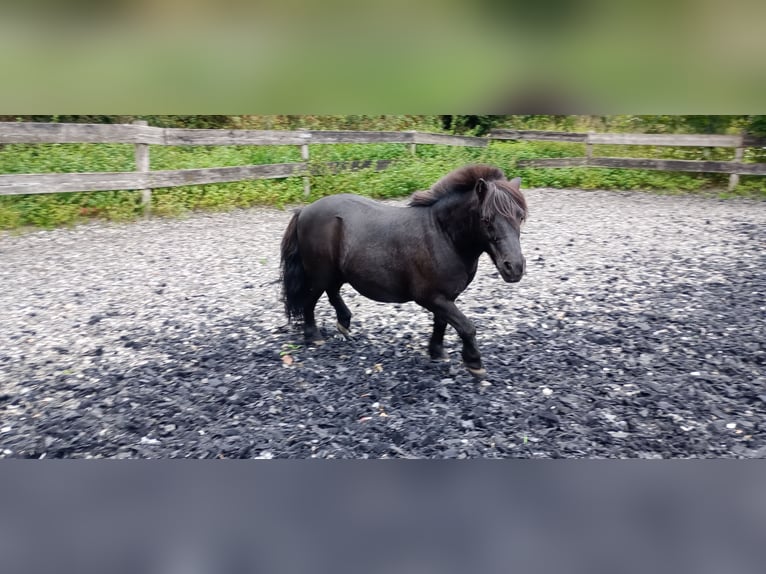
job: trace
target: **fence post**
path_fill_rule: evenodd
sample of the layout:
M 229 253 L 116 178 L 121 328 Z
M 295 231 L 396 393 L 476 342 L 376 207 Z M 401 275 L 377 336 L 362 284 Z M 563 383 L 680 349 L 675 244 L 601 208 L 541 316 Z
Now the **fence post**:
M 586 165 L 590 163 L 593 156 L 593 145 L 591 142 L 591 136 L 594 132 L 590 130 L 586 136 Z
M 142 143 L 135 143 L 135 159 L 137 172 L 147 173 L 150 169 L 149 145 Z M 141 201 L 144 217 L 148 217 L 150 213 L 151 205 L 152 190 L 148 188 L 141 189 Z M 132 124 L 145 126 L 149 123 L 144 120 L 134 120 Z
M 739 144 L 735 151 L 734 161 L 740 163 L 744 156 L 743 136 L 741 134 Z M 733 191 L 739 183 L 739 177 L 740 177 L 738 173 L 731 173 L 729 180 L 728 191 Z
M 304 132 L 300 136 L 306 139 L 306 143 L 301 145 L 301 157 L 306 166 L 307 172 L 310 170 L 309 159 L 310 158 L 308 141 L 311 139 L 311 135 L 306 128 L 300 128 L 299 131 Z M 303 176 L 304 190 L 304 197 L 308 197 L 310 194 L 310 179 L 309 175 Z
M 412 141 L 408 145 L 410 154 L 413 156 L 417 155 L 416 154 L 416 146 L 415 139 L 416 131 L 411 130 L 411 131 L 407 132 L 410 133 Z

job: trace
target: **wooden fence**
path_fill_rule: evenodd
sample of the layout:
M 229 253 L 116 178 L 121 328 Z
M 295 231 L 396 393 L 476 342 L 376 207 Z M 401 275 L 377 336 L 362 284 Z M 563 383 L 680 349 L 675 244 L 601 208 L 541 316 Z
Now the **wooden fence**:
M 748 147 L 759 147 L 766 146 L 766 138 L 744 135 L 676 134 L 647 134 L 583 133 L 544 131 L 525 131 L 496 129 L 489 134 L 492 139 L 505 140 L 528 140 L 555 141 L 571 143 L 584 143 L 586 147 L 586 157 L 524 159 L 517 162 L 517 167 L 535 167 L 546 168 L 569 167 L 593 167 L 639 169 L 709 173 L 730 173 L 729 188 L 731 191 L 739 182 L 739 175 L 766 175 L 766 163 L 743 163 L 744 149 Z M 593 145 L 629 145 L 685 147 L 712 147 L 735 148 L 733 161 L 676 160 L 635 158 L 593 157 Z
M 152 188 L 304 176 L 304 194 L 309 195 L 308 175 L 371 168 L 378 170 L 387 168 L 393 160 L 328 162 L 318 165 L 310 163 L 309 144 L 386 143 L 408 144 L 411 153 L 415 153 L 417 144 L 431 144 L 485 147 L 489 141 L 485 138 L 414 132 L 351 131 L 287 131 L 160 128 L 148 126 L 145 121 L 137 121 L 132 124 L 75 124 L 0 122 L 0 144 L 93 143 L 111 143 L 134 144 L 136 170 L 131 172 L 20 174 L 0 175 L 0 195 L 37 194 L 87 191 L 140 190 L 145 213 L 149 210 Z M 149 167 L 149 145 L 185 146 L 204 145 L 295 145 L 301 148 L 301 162 L 214 168 L 151 171 Z
M 0 195 L 36 194 L 87 191 L 132 190 L 141 191 L 144 209 L 148 214 L 152 188 L 304 176 L 304 194 L 309 194 L 309 175 L 370 168 L 386 169 L 394 160 L 329 162 L 319 165 L 310 163 L 309 144 L 378 143 L 407 144 L 411 153 L 415 153 L 417 144 L 484 147 L 492 140 L 535 140 L 585 143 L 586 157 L 519 160 L 517 167 L 602 167 L 721 173 L 730 173 L 730 188 L 736 186 L 740 174 L 766 175 L 766 163 L 742 163 L 745 147 L 766 146 L 766 139 L 742 135 L 608 134 L 543 131 L 493 130 L 486 138 L 414 132 L 346 131 L 286 131 L 158 128 L 141 121 L 131 124 L 77 124 L 0 122 L 0 144 L 122 143 L 135 145 L 135 171 L 125 172 L 26 174 L 0 175 Z M 301 147 L 301 162 L 277 164 L 178 170 L 150 170 L 149 145 L 183 146 L 192 145 L 285 145 Z M 735 149 L 734 161 L 708 161 L 599 157 L 593 157 L 593 144 L 626 145 L 729 147 Z

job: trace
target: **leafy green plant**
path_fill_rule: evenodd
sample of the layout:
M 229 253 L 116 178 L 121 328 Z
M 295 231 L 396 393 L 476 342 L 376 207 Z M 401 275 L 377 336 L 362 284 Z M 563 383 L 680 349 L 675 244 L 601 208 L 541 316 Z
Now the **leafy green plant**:
M 288 355 L 298 351 L 303 347 L 296 344 L 286 343 L 283 344 L 279 354 L 282 356 Z

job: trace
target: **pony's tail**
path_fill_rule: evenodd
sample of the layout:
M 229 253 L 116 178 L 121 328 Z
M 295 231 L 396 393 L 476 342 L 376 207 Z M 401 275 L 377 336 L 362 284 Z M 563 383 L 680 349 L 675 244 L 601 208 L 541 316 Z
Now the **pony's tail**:
M 304 317 L 304 303 L 308 295 L 308 284 L 299 249 L 297 224 L 300 210 L 297 210 L 289 223 L 281 243 L 281 273 L 280 278 L 282 285 L 282 298 L 285 308 L 285 312 L 289 321 L 302 321 Z

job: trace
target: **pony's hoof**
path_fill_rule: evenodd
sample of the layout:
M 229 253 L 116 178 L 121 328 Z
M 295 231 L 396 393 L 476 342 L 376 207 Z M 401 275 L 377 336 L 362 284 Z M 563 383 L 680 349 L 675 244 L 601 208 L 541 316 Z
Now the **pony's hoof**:
M 468 367 L 467 368 L 467 369 L 472 376 L 476 379 L 478 380 L 482 380 L 486 377 L 487 373 L 487 372 L 484 368 L 476 369 Z
M 428 348 L 428 352 L 431 362 L 449 362 L 450 360 L 449 354 L 447 352 L 441 344 L 435 345 L 429 344 Z
M 317 346 L 321 346 L 325 344 L 327 342 L 323 339 L 314 339 L 312 340 L 308 340 L 306 341 L 308 345 Z
M 352 335 L 348 329 L 343 326 L 340 322 L 336 322 L 336 326 L 340 333 L 347 339 L 351 339 Z

